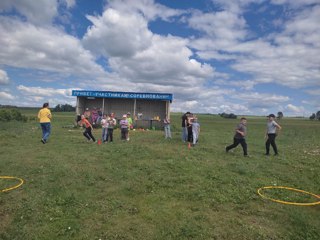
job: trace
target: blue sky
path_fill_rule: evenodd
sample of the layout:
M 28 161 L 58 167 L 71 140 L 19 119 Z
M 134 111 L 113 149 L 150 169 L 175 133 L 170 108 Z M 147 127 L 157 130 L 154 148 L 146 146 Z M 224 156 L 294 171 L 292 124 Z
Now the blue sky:
M 175 94 L 171 111 L 212 113 L 231 112 L 240 115 L 264 115 L 281 111 L 287 116 L 309 116 L 320 109 L 320 4 L 319 0 L 177 0 L 119 0 L 115 1 L 57 0 L 1 0 L 0 8 L 0 104 L 40 107 L 43 102 L 49 101 L 51 106 L 67 103 L 75 105 L 75 98 L 71 96 L 71 89 L 147 92 L 167 92 Z

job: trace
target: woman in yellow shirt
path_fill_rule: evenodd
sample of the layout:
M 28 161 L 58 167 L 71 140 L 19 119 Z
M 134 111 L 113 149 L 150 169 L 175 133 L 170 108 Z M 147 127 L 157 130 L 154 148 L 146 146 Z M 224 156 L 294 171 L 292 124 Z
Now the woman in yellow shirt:
M 50 135 L 51 131 L 51 116 L 52 118 L 51 112 L 49 109 L 49 103 L 44 103 L 43 106 L 43 108 L 39 111 L 38 116 L 39 120 L 42 130 L 42 137 L 41 141 L 43 144 L 47 143 L 47 141 Z

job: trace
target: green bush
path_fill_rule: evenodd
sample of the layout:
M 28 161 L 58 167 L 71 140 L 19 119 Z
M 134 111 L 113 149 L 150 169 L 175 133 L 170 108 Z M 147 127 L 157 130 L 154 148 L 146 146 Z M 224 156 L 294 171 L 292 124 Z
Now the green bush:
M 220 113 L 219 115 L 224 118 L 231 119 L 237 119 L 237 115 L 236 115 L 232 113 L 229 114 L 225 113 Z
M 37 119 L 37 117 L 33 116 L 29 116 L 28 119 L 28 121 L 36 121 Z
M 18 110 L 14 109 L 1 109 L 0 112 L 0 121 L 11 121 L 13 120 L 26 122 L 27 121 L 27 117 L 21 114 Z

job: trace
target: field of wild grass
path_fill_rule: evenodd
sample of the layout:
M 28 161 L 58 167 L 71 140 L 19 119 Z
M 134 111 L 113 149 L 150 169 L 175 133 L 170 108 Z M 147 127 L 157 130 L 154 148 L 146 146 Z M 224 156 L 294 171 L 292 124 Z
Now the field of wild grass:
M 37 121 L 0 123 L 0 176 L 14 176 L 26 180 L 22 186 L 14 190 L 0 193 L 0 240 L 63 239 L 175 239 L 289 239 L 320 239 L 320 205 L 306 207 L 281 204 L 263 199 L 257 194 L 257 189 L 264 186 L 288 186 L 320 195 L 320 122 L 314 122 L 304 119 L 285 118 L 280 121 L 283 130 L 277 140 L 279 156 L 264 157 L 264 135 L 266 118 L 248 117 L 248 132 L 247 141 L 250 158 L 243 158 L 241 146 L 226 155 L 224 147 L 232 142 L 235 126 L 239 120 L 229 120 L 211 115 L 199 115 L 201 132 L 198 146 L 190 149 L 180 139 L 180 114 L 172 114 L 173 140 L 165 140 L 162 131 L 131 131 L 129 142 L 120 142 L 120 132 L 116 129 L 114 143 L 100 145 L 86 142 L 80 128 L 72 128 L 74 113 L 53 113 L 52 134 L 48 144 L 43 145 L 40 141 L 41 131 Z M 315 202 L 320 200 L 314 197 L 289 191 L 269 190 L 264 192 L 267 196 L 295 202 Z M 0 179 L 0 190 L 18 184 L 16 180 Z M 27 117 L 36 116 L 37 112 L 24 110 Z M 94 136 L 100 137 L 101 129 L 95 129 Z

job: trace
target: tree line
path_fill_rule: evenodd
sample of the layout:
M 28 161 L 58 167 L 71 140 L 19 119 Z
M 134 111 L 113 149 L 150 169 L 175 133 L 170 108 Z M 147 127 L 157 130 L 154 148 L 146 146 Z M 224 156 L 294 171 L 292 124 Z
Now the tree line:
M 312 113 L 312 115 L 308 118 L 311 120 L 319 120 L 320 122 L 320 111 L 315 112 L 317 113 Z
M 76 108 L 71 105 L 67 104 L 59 104 L 55 106 L 52 110 L 54 112 L 74 112 Z

